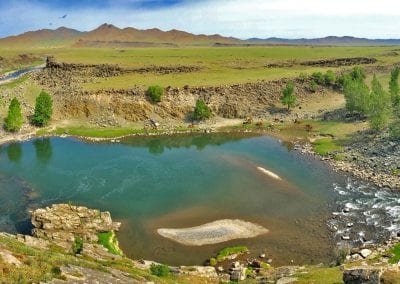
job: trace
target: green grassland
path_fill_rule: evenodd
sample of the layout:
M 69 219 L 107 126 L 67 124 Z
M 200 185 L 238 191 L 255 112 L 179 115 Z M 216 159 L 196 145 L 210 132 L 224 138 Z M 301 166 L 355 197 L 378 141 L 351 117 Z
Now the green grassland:
M 135 85 L 150 85 L 157 84 L 165 87 L 170 86 L 181 87 L 185 85 L 198 86 L 208 86 L 249 82 L 260 80 L 272 80 L 284 77 L 294 77 L 302 73 L 310 74 L 315 71 L 325 71 L 329 69 L 336 70 L 340 68 L 324 68 L 295 65 L 289 68 L 266 68 L 266 64 L 274 64 L 314 60 L 353 57 L 373 57 L 378 59 L 377 65 L 391 64 L 400 61 L 400 56 L 392 53 L 397 48 L 392 46 L 380 47 L 323 47 L 301 46 L 266 46 L 262 47 L 199 47 L 177 48 L 134 48 L 130 49 L 112 48 L 63 48 L 41 49 L 5 49 L 0 47 L 0 55 L 5 58 L 13 58 L 21 54 L 32 54 L 42 57 L 53 55 L 59 61 L 71 63 L 96 64 L 117 64 L 123 67 L 138 68 L 152 66 L 173 66 L 180 65 L 201 67 L 200 71 L 190 73 L 158 74 L 154 73 L 140 74 L 135 73 L 106 79 L 99 79 L 94 82 L 83 84 L 84 88 L 90 90 L 108 88 L 129 88 Z

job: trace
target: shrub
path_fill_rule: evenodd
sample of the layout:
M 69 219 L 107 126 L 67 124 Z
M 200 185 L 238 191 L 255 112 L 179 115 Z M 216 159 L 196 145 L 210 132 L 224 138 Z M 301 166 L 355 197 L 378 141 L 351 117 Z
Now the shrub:
M 323 85 L 325 82 L 325 78 L 323 73 L 321 72 L 314 72 L 311 77 L 317 84 Z
M 390 127 L 390 136 L 395 139 L 400 139 L 400 120 L 393 122 Z
M 170 275 L 170 270 L 168 266 L 159 264 L 153 264 L 155 263 L 151 264 L 150 269 L 151 274 L 152 274 L 159 277 L 166 277 Z
M 366 76 L 365 72 L 363 68 L 359 66 L 355 66 L 350 74 L 350 76 L 353 80 L 360 81 L 365 81 L 363 80 L 367 77 Z
M 83 240 L 79 237 L 75 237 L 74 243 L 72 247 L 72 252 L 75 254 L 80 254 L 83 248 Z
M 37 126 L 43 126 L 47 125 L 51 117 L 53 112 L 53 108 L 52 106 L 53 102 L 51 96 L 47 93 L 43 91 L 42 91 L 36 99 L 35 109 L 34 114 L 32 118 L 32 123 Z
M 336 84 L 339 88 L 343 88 L 346 82 L 352 80 L 351 76 L 348 74 L 342 74 L 336 77 Z
M 308 79 L 308 75 L 306 73 L 302 72 L 299 74 L 299 79 L 304 82 Z
M 202 99 L 200 99 L 196 101 L 196 105 L 193 114 L 193 119 L 196 120 L 202 120 L 207 119 L 211 117 L 211 110 L 207 105 Z
M 217 261 L 215 258 L 210 258 L 209 263 L 212 267 L 213 266 L 217 265 L 218 262 Z
M 13 98 L 9 106 L 8 112 L 7 116 L 4 121 L 4 126 L 7 131 L 15 132 L 20 130 L 22 126 L 23 122 L 23 120 L 20 103 L 17 98 Z
M 155 85 L 154 86 L 150 86 L 146 92 L 146 94 L 150 99 L 151 101 L 155 103 L 160 102 L 164 92 L 163 88 L 159 86 Z
M 286 85 L 286 87 L 282 90 L 282 94 L 281 99 L 282 104 L 286 105 L 288 110 L 292 107 L 295 106 L 296 101 L 296 97 L 294 94 L 294 83 L 291 81 L 289 81 Z
M 310 91 L 314 93 L 315 93 L 317 89 L 317 85 L 315 81 L 313 80 L 311 80 L 309 86 Z
M 336 79 L 336 75 L 335 74 L 332 70 L 329 70 L 325 73 L 324 78 L 324 84 L 328 86 L 333 84 L 334 83 Z

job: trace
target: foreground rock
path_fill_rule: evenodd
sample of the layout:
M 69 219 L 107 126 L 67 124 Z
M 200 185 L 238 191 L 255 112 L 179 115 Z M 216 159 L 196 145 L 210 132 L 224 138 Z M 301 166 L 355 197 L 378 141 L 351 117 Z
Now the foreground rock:
M 48 240 L 68 250 L 78 250 L 79 253 L 86 254 L 98 258 L 106 258 L 111 256 L 103 246 L 98 244 L 100 233 L 108 233 L 112 234 L 119 229 L 120 223 L 112 221 L 111 217 L 109 212 L 100 212 L 99 210 L 91 209 L 81 206 L 74 206 L 66 204 L 56 204 L 49 207 L 35 210 L 32 214 L 31 221 L 34 227 L 33 232 L 33 236 L 40 239 Z
M 162 228 L 157 230 L 158 234 L 181 244 L 191 246 L 199 246 L 211 244 L 216 244 L 236 239 L 249 238 L 255 237 L 269 232 L 267 229 L 261 226 L 248 222 L 240 220 L 236 220 L 224 219 L 205 224 L 195 227 L 180 229 L 168 229 Z
M 346 270 L 343 275 L 343 280 L 345 284 L 355 284 L 359 283 L 368 284 L 377 284 L 381 283 L 380 281 L 381 273 L 382 275 L 382 270 L 378 268 L 368 267 L 357 267 Z

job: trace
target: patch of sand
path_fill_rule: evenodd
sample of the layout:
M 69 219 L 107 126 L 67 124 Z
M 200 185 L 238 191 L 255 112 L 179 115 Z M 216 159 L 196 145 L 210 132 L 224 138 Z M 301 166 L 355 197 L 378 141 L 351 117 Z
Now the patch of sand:
M 173 229 L 161 228 L 157 230 L 157 233 L 164 237 L 184 245 L 191 246 L 200 246 L 220 243 L 236 239 L 251 238 L 270 232 L 266 228 L 252 223 L 236 219 L 235 220 L 229 219 L 225 219 L 223 220 L 219 220 L 194 227 L 178 229 Z

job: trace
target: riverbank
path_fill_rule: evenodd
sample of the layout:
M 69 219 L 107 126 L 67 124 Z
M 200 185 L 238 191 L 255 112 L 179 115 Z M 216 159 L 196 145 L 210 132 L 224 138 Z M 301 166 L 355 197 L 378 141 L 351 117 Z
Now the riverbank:
M 378 135 L 368 134 L 368 131 L 359 135 L 358 139 L 346 142 L 346 146 L 339 146 L 331 151 L 318 153 L 314 142 L 321 138 L 318 129 L 319 124 L 318 120 L 309 122 L 300 128 L 292 129 L 293 122 L 270 122 L 263 120 L 243 125 L 243 120 L 237 119 L 224 119 L 220 118 L 210 122 L 204 122 L 198 125 L 185 125 L 181 123 L 175 126 L 170 125 L 160 128 L 145 127 L 141 128 L 109 128 L 73 127 L 62 124 L 43 129 L 39 129 L 32 126 L 26 126 L 18 133 L 10 133 L 0 130 L 0 145 L 15 142 L 20 142 L 36 138 L 49 137 L 73 137 L 84 141 L 96 143 L 102 142 L 119 143 L 124 139 L 128 137 L 189 135 L 194 134 L 227 133 L 245 133 L 257 135 L 266 135 L 271 136 L 293 145 L 292 149 L 299 151 L 304 154 L 315 156 L 329 164 L 333 170 L 343 172 L 387 190 L 400 190 L 400 143 L 391 140 L 387 132 Z M 322 138 L 337 135 L 332 128 L 331 134 L 325 132 Z M 315 133 L 306 130 L 308 124 L 317 129 Z

